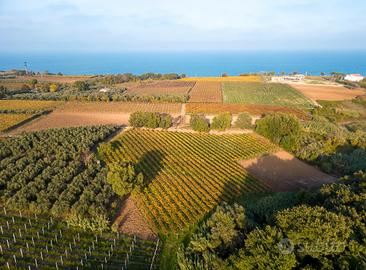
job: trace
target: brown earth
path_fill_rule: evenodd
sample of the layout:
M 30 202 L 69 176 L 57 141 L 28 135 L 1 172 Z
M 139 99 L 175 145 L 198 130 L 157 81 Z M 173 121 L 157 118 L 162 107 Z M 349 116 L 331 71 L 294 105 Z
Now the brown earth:
M 123 203 L 120 210 L 118 215 L 113 224 L 118 224 L 119 231 L 126 234 L 131 235 L 135 235 L 143 239 L 147 239 L 151 240 L 157 238 L 156 234 L 151 230 L 147 222 L 142 215 L 136 205 L 132 197 L 130 195 Z
M 123 113 L 96 113 L 62 112 L 58 112 L 56 111 L 41 117 L 12 131 L 10 134 L 18 134 L 22 132 L 28 132 L 42 130 L 52 128 L 74 127 L 81 126 L 104 125 L 109 124 L 124 125 L 128 125 L 129 114 Z
M 286 107 L 275 106 L 269 105 L 262 105 L 240 104 L 231 104 L 209 103 L 187 103 L 186 108 L 187 113 L 198 113 L 211 114 L 215 115 L 221 112 L 229 112 L 233 114 L 238 114 L 242 112 L 247 112 L 253 115 L 261 115 L 267 113 L 273 113 L 277 112 L 290 113 L 294 114 L 301 118 L 307 118 L 307 115 L 305 111 L 299 109 L 295 109 Z
M 294 84 L 291 84 L 291 86 L 298 90 L 311 99 L 315 101 L 318 100 L 349 100 L 353 99 L 358 96 L 365 95 L 366 93 L 363 89 L 355 89 L 351 90 L 341 86 L 319 85 Z
M 243 166 L 251 175 L 266 185 L 272 190 L 276 192 L 295 191 L 301 188 L 315 187 L 324 184 L 334 182 L 338 179 L 334 177 L 326 174 L 316 168 L 309 165 L 292 156 L 292 155 L 284 151 L 281 151 L 276 153 L 253 159 L 239 161 L 239 164 Z
M 198 103 L 222 103 L 222 97 L 221 84 L 222 83 L 213 81 L 214 82 L 206 81 L 200 81 L 195 84 L 190 93 L 190 97 L 189 102 Z

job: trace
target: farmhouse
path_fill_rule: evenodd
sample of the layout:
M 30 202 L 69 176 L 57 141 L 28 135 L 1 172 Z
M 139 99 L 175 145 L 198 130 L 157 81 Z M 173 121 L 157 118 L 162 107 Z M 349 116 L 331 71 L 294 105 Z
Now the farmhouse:
M 345 80 L 353 82 L 359 82 L 363 80 L 365 78 L 360 74 L 349 74 L 345 76 Z

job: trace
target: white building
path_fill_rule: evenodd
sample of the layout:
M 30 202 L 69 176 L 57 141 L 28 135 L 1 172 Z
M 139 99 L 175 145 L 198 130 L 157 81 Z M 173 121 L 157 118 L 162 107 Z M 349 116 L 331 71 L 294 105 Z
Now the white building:
M 363 80 L 365 78 L 360 74 L 349 74 L 345 76 L 345 80 L 353 82 L 359 82 Z

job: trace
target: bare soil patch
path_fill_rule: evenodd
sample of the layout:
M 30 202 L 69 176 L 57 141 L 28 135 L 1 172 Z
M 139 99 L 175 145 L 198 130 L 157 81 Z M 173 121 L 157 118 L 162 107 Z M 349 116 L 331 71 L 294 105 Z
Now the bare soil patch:
M 119 214 L 113 224 L 118 224 L 119 231 L 126 234 L 131 235 L 135 235 L 143 239 L 147 239 L 151 240 L 157 238 L 156 234 L 151 230 L 147 222 L 141 214 L 132 197 L 130 196 L 124 201 L 122 205 Z
M 295 88 L 314 101 L 321 100 L 349 100 L 353 99 L 358 96 L 365 95 L 365 91 L 361 89 L 355 89 L 351 90 L 341 86 L 321 85 L 316 85 L 296 84 L 291 84 L 291 86 Z
M 326 174 L 316 168 L 309 165 L 292 156 L 292 155 L 284 151 L 279 151 L 279 152 L 253 159 L 239 161 L 239 164 L 243 166 L 252 176 L 261 181 L 271 189 L 276 192 L 295 191 L 301 188 L 315 187 L 324 184 L 334 182 L 338 179 L 334 177 Z
M 104 125 L 109 124 L 124 125 L 128 125 L 129 114 L 123 113 L 97 113 L 63 112 L 53 112 L 49 114 L 41 117 L 10 132 L 10 134 L 18 134 L 22 132 L 29 132 L 43 130 L 53 128 L 75 127 L 82 126 Z

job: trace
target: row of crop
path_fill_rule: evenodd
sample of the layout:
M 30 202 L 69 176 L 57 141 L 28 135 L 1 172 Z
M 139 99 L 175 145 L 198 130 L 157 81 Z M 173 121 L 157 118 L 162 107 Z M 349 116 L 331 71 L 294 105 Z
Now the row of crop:
M 265 187 L 249 177 L 246 173 L 235 161 L 236 159 L 249 157 L 270 151 L 273 147 L 269 142 L 264 143 L 254 136 L 248 135 L 235 135 L 221 136 L 179 133 L 175 132 L 162 132 L 146 130 L 133 130 L 124 133 L 116 144 L 116 150 L 110 153 L 106 160 L 112 162 L 127 158 L 136 163 L 137 168 L 151 181 L 143 191 L 134 196 L 144 215 L 150 218 L 160 230 L 179 230 L 195 222 L 208 212 L 221 200 L 228 200 L 245 192 L 261 191 Z
M 105 233 L 96 235 L 91 233 L 72 229 L 62 223 L 40 217 L 32 218 L 0 214 L 0 252 L 4 260 L 0 262 L 0 266 L 10 265 L 12 267 L 26 268 L 29 266 L 42 266 L 42 269 L 55 269 L 57 263 L 60 268 L 65 269 L 80 267 L 87 267 L 85 269 L 107 267 L 107 269 L 121 269 L 129 264 L 128 269 L 148 269 L 155 246 L 153 242 L 140 240 L 134 237 L 130 237 L 118 234 Z M 130 268 L 132 262 L 134 267 Z

